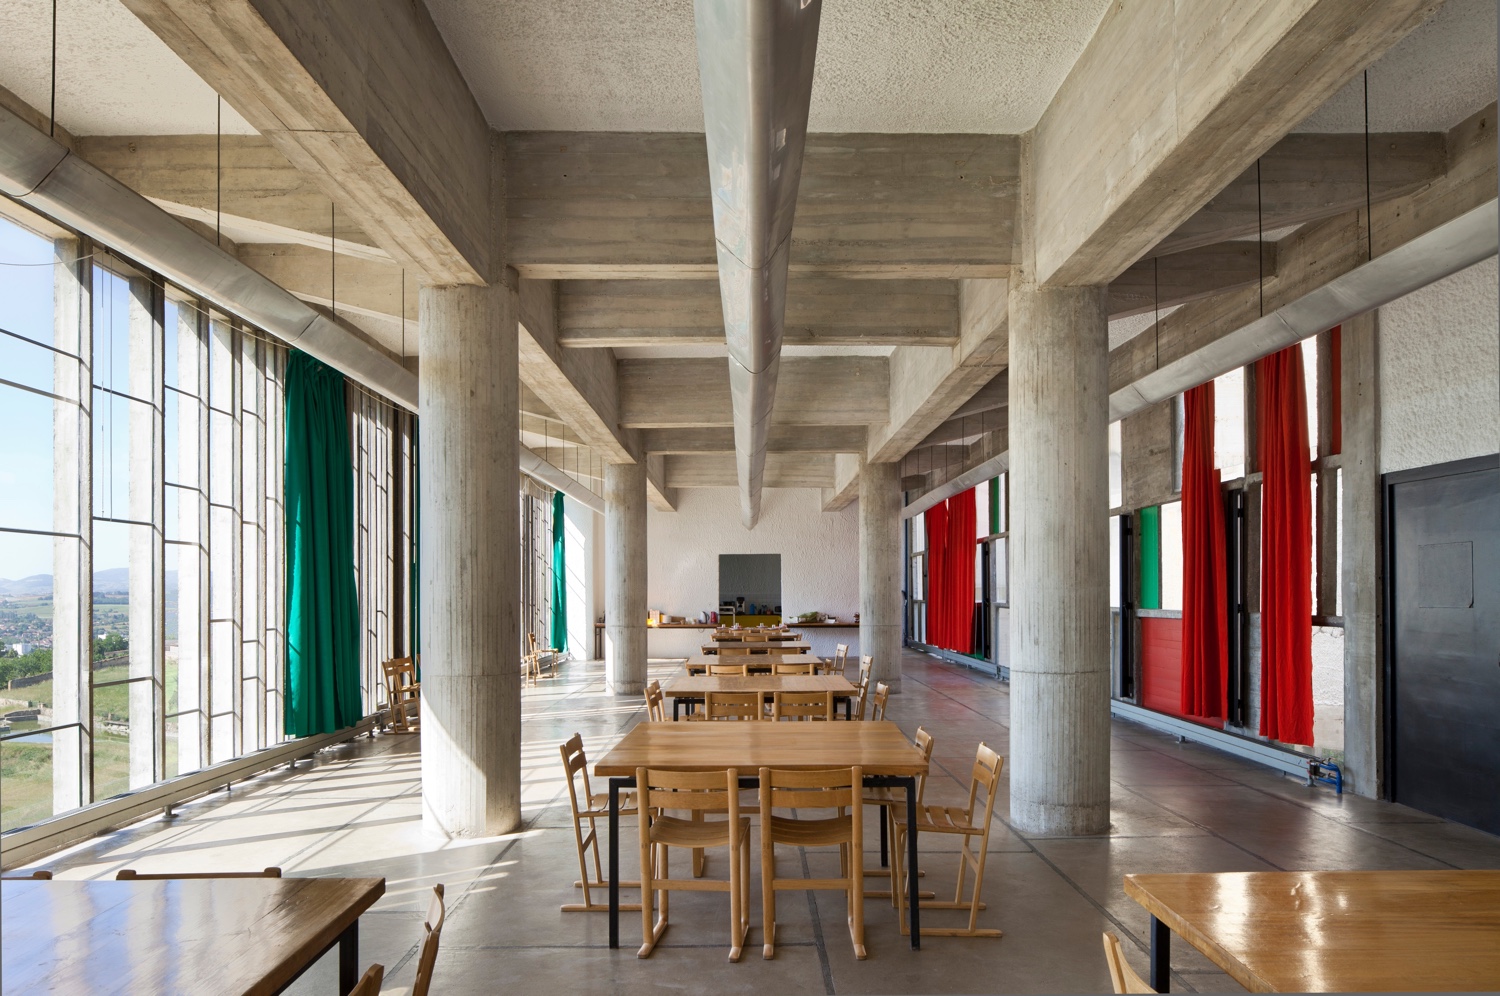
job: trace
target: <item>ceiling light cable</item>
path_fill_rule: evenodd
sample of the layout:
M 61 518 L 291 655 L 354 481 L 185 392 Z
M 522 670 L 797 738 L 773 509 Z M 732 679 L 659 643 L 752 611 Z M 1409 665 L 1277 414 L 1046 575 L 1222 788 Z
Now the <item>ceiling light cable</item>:
M 1364 143 L 1367 213 L 1367 262 L 1373 259 L 1373 226 L 1371 176 L 1368 68 L 1363 73 L 1364 105 Z
M 57 0 L 53 0 L 52 7 L 51 58 L 50 106 L 49 111 L 49 137 L 55 137 L 56 109 L 57 59 L 57 28 L 58 6 Z
M 336 204 L 330 201 L 330 311 L 336 319 L 336 222 L 335 218 Z
M 1264 318 L 1264 244 L 1262 193 L 1261 161 L 1258 157 L 1256 163 L 1257 185 L 1257 240 L 1259 307 L 1260 316 Z
M 216 246 L 221 246 L 222 210 L 222 96 L 216 96 Z

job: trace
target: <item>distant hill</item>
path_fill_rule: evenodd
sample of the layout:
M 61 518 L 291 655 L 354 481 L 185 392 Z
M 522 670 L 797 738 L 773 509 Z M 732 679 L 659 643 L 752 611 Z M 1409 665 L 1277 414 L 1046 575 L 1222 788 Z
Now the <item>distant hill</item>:
M 0 596 L 8 596 L 15 597 L 24 596 L 51 595 L 53 588 L 52 575 L 31 575 L 18 580 L 0 579 Z
M 39 574 L 16 580 L 0 578 L 0 597 L 32 597 L 53 594 L 53 577 L 47 574 Z M 115 568 L 95 572 L 93 589 L 95 594 L 128 594 L 129 568 Z M 167 571 L 165 579 L 166 595 L 170 598 L 175 596 L 178 587 L 176 571 Z

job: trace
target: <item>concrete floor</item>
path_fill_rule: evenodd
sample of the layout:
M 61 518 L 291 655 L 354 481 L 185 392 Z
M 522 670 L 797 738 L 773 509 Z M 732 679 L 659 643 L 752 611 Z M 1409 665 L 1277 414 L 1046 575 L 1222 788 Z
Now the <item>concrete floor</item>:
M 757 867 L 750 945 L 741 964 L 726 963 L 727 899 L 721 894 L 673 894 L 673 925 L 651 960 L 636 960 L 640 914 L 622 913 L 622 949 L 608 950 L 606 914 L 558 912 L 560 903 L 576 901 L 577 863 L 557 745 L 578 731 L 595 758 L 644 715 L 640 704 L 603 695 L 601 665 L 578 663 L 524 696 L 523 759 L 525 830 L 503 838 L 440 842 L 421 828 L 418 737 L 384 736 L 324 752 L 292 773 L 283 769 L 179 809 L 174 818 L 146 821 L 39 862 L 62 878 L 111 877 L 122 867 L 150 870 L 254 869 L 277 864 L 289 875 L 386 876 L 388 893 L 361 921 L 361 962 L 385 964 L 387 993 L 410 987 L 430 885 L 445 882 L 450 911 L 436 967 L 435 992 L 631 992 L 667 989 L 792 993 L 1109 992 L 1099 933 L 1113 929 L 1125 939 L 1128 957 L 1145 974 L 1147 915 L 1122 893 L 1121 875 L 1132 872 L 1337 868 L 1358 869 L 1500 867 L 1500 839 L 1402 807 L 1316 789 L 1224 754 L 1116 721 L 1112 731 L 1113 823 L 1110 837 L 1026 839 L 1004 824 L 1008 800 L 998 802 L 980 924 L 1004 929 L 1002 940 L 929 938 L 917 953 L 900 937 L 887 900 L 867 901 L 867 961 L 854 960 L 844 925 L 844 898 L 833 892 L 780 897 L 777 958 L 762 961 Z M 907 653 L 903 695 L 892 698 L 891 715 L 909 734 L 922 724 L 937 737 L 928 801 L 962 804 L 976 742 L 1007 752 L 1009 687 L 975 672 Z M 1181 940 L 1174 947 L 1174 991 L 1240 991 L 1237 985 Z M 925 885 L 942 895 L 956 880 L 956 843 L 922 838 Z M 291 989 L 297 993 L 334 993 L 337 960 L 329 955 Z M 802 861 L 813 875 L 832 868 L 833 854 L 810 850 Z M 624 866 L 633 876 L 633 825 L 622 848 Z M 923 923 L 958 922 L 963 914 L 932 912 Z M 658 661 L 652 677 L 667 678 L 676 665 Z M 872 839 L 866 865 L 878 864 Z M 725 874 L 721 858 L 707 874 Z

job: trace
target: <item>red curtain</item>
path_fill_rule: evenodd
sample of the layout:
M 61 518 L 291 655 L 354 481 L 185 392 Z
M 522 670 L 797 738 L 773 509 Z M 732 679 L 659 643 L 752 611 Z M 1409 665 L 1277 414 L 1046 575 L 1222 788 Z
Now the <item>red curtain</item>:
M 1225 716 L 1228 659 L 1227 646 L 1226 591 L 1223 504 L 1220 492 L 1220 473 L 1214 466 L 1214 385 L 1212 381 L 1185 392 L 1185 428 L 1182 477 L 1183 585 L 1181 711 L 1184 716 L 1222 721 Z
M 946 572 L 945 610 L 947 642 L 941 646 L 965 655 L 971 653 L 973 645 L 973 620 L 975 585 L 976 527 L 975 493 L 972 489 L 949 499 L 948 524 L 949 533 Z
M 1313 742 L 1313 711 L 1311 677 L 1312 550 L 1311 541 L 1311 471 L 1302 351 L 1296 344 L 1257 362 L 1256 379 L 1260 464 L 1263 474 L 1261 596 L 1262 669 L 1260 734 L 1285 743 L 1305 745 Z
M 927 573 L 926 608 L 927 622 L 926 643 L 932 646 L 944 646 L 944 622 L 942 608 L 945 603 L 943 592 L 946 574 L 948 531 L 948 510 L 946 502 L 941 502 L 926 511 L 924 516 L 927 550 Z

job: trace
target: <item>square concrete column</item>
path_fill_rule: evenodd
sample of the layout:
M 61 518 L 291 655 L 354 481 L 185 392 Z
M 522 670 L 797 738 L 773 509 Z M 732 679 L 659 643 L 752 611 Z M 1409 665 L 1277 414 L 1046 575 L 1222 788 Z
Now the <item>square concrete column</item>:
M 1384 787 L 1384 681 L 1382 645 L 1384 576 L 1382 558 L 1381 484 L 1379 467 L 1380 417 L 1377 313 L 1370 312 L 1343 323 L 1341 335 L 1343 560 L 1342 569 L 1344 632 L 1344 784 L 1357 795 L 1380 798 Z
M 645 692 L 647 649 L 646 619 L 647 549 L 646 511 L 647 507 L 647 482 L 646 465 L 643 461 L 633 464 L 606 464 L 605 469 L 605 585 L 606 591 L 605 664 L 606 688 L 614 695 L 638 695 Z
M 425 828 L 450 836 L 496 835 L 512 831 L 520 824 L 520 702 L 517 310 L 514 292 L 502 285 L 422 288 L 420 295 L 420 436 L 422 743 L 423 812 Z
M 1072 836 L 1104 832 L 1109 826 L 1109 630 L 1107 291 L 1105 287 L 1038 289 L 1019 281 L 1010 292 L 1011 598 L 1011 715 L 1010 756 L 1012 820 L 1022 832 Z
M 901 558 L 901 495 L 898 463 L 866 463 L 861 470 L 859 484 L 859 558 L 860 600 L 859 653 L 873 657 L 872 680 L 887 682 L 893 692 L 900 692 L 902 679 Z

